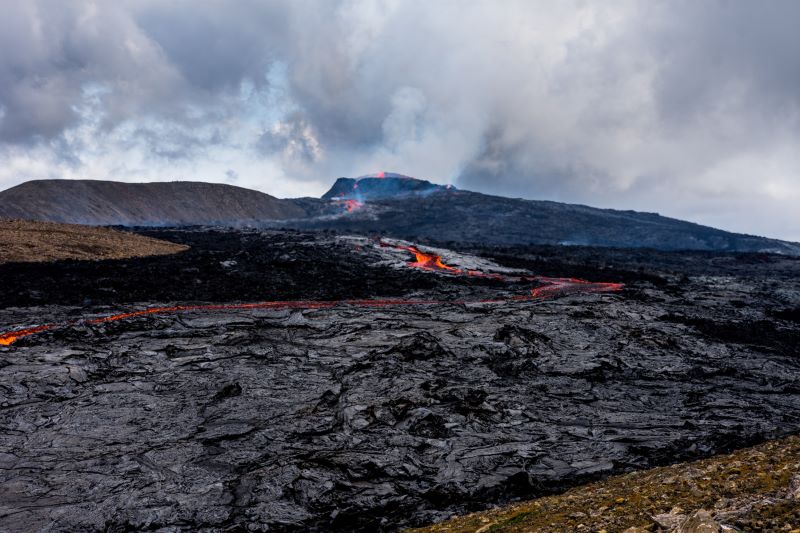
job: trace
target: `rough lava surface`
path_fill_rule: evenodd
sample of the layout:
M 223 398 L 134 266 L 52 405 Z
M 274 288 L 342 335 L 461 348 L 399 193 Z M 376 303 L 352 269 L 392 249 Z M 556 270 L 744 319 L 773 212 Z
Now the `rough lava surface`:
M 302 530 L 395 530 L 508 501 L 552 492 L 613 473 L 712 454 L 800 430 L 800 259 L 765 254 L 735 255 L 537 247 L 440 252 L 443 258 L 462 267 L 626 283 L 622 292 L 571 295 L 536 301 L 510 301 L 531 284 L 407 268 L 408 254 L 364 240 L 308 232 L 195 230 L 149 230 L 143 233 L 192 246 L 182 255 L 103 262 L 0 265 L 0 331 L 47 323 L 61 323 L 149 307 L 191 302 L 240 302 L 284 299 L 401 298 L 452 301 L 507 298 L 507 302 L 364 308 L 224 310 L 141 316 L 125 320 L 61 328 L 28 337 L 0 349 L 0 529 L 9 530 Z

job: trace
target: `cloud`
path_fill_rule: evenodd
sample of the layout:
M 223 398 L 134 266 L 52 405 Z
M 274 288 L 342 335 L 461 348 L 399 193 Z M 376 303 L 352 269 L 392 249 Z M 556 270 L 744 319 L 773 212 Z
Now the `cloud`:
M 655 211 L 740 231 L 800 239 L 800 220 L 794 199 L 800 198 L 800 161 L 795 153 L 800 137 L 800 34 L 794 30 L 800 7 L 794 0 L 760 3 L 738 0 L 636 2 L 632 0 L 540 2 L 508 0 L 501 8 L 494 2 L 363 0 L 272 2 L 172 1 L 68 2 L 34 0 L 0 3 L 0 49 L 14 51 L 0 55 L 0 187 L 34 177 L 87 176 L 121 179 L 233 179 L 226 171 L 235 169 L 237 183 L 277 194 L 320 194 L 334 176 L 392 170 L 492 193 Z
M 322 156 L 320 144 L 313 128 L 301 114 L 295 113 L 274 124 L 272 128 L 262 134 L 258 142 L 258 148 L 268 156 L 273 155 L 280 157 L 288 166 L 297 163 L 309 166 L 318 161 Z

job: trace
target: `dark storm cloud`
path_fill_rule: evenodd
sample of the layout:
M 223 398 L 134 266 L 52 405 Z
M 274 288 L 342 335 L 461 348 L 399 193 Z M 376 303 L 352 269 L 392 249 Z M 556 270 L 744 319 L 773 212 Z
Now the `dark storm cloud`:
M 150 4 L 133 14 L 143 33 L 159 46 L 167 61 L 176 68 L 191 88 L 211 94 L 227 90 L 238 90 L 239 85 L 245 78 L 258 85 L 264 84 L 267 69 L 280 52 L 279 45 L 288 39 L 286 9 L 278 4 L 249 0 L 234 3 L 216 0 L 201 2 L 185 1 L 171 2 L 167 7 L 163 2 Z
M 177 81 L 169 66 L 159 61 L 158 47 L 142 37 L 128 17 L 114 8 L 96 6 L 90 3 L 48 1 L 20 2 L 2 2 L 0 13 L 0 100 L 4 113 L 0 128 L 0 141 L 23 143 L 56 136 L 80 119 L 77 107 L 92 84 L 108 82 L 113 84 L 114 92 L 107 102 L 112 108 L 128 113 L 139 109 L 139 104 L 154 102 L 166 96 Z
M 210 145 L 217 145 L 223 143 L 223 135 L 218 128 L 206 128 L 203 135 L 190 129 L 173 126 L 169 127 L 156 127 L 150 126 L 133 130 L 129 138 L 139 145 L 144 145 L 149 153 L 167 160 L 176 160 L 190 158 Z
M 70 105 L 79 95 L 80 87 L 73 81 L 86 63 L 76 53 L 77 44 L 63 39 L 57 46 L 49 46 L 40 36 L 44 28 L 31 26 L 31 17 L 37 10 L 34 5 L 9 3 L 0 7 L 0 62 L 0 141 L 22 142 L 34 135 L 52 136 L 59 133 L 75 119 L 75 114 Z M 68 15 L 57 12 L 40 21 L 45 25 L 63 25 Z
M 571 148 L 562 152 L 546 144 L 556 136 L 538 137 L 537 130 L 550 129 L 547 123 L 528 121 L 523 110 L 522 119 L 530 126 L 525 139 L 504 140 L 503 130 L 520 126 L 513 116 L 486 131 L 480 150 L 467 166 L 461 180 L 475 187 L 499 187 L 524 193 L 532 181 L 550 194 L 577 193 L 577 189 L 592 184 L 605 185 L 634 168 L 639 171 L 629 179 L 647 181 L 656 173 L 666 180 L 699 175 L 716 163 L 739 154 L 785 142 L 795 143 L 800 135 L 800 33 L 793 29 L 800 18 L 800 2 L 786 1 L 759 3 L 740 1 L 639 3 L 630 15 L 630 20 L 603 45 L 586 47 L 582 36 L 573 40 L 565 60 L 553 68 L 557 89 L 572 97 L 552 99 L 581 110 L 574 130 L 562 138 Z M 627 154 L 618 136 L 635 138 L 626 142 L 646 141 L 641 148 L 653 162 L 644 165 L 635 155 Z M 602 162 L 602 155 L 589 148 L 598 144 L 617 156 L 616 161 Z M 628 85 L 621 80 L 635 80 L 639 76 L 644 83 L 639 87 Z M 633 106 L 617 105 L 624 97 L 637 103 Z M 609 137 L 598 143 L 595 136 Z
M 727 106 L 729 111 L 742 112 L 770 120 L 789 111 L 796 114 L 800 101 L 800 53 L 800 32 L 796 31 L 800 13 L 800 3 L 788 0 L 757 3 L 740 1 L 716 2 L 684 2 L 650 13 L 648 27 L 653 30 L 649 37 L 655 58 L 662 66 L 656 80 L 656 88 L 661 112 L 664 119 L 677 121 L 690 120 Z M 664 17 L 666 8 L 679 8 L 680 17 Z
M 240 183 L 274 191 L 257 166 L 265 164 L 292 183 L 383 169 L 400 171 L 488 192 L 663 211 L 742 230 L 737 212 L 749 201 L 754 230 L 775 234 L 800 221 L 789 206 L 800 199 L 800 158 L 795 154 L 800 135 L 800 35 L 793 27 L 800 18 L 800 3 L 790 0 L 751 2 L 746 0 L 585 2 L 581 0 L 484 2 L 365 0 L 266 2 L 253 0 L 76 2 L 53 0 L 12 0 L 0 5 L 0 157 L 8 163 L 0 181 L 17 180 L 9 172 L 57 173 L 62 164 L 102 174 L 101 156 L 113 160 L 141 151 L 137 166 L 170 172 L 177 161 L 214 161 L 224 152 L 218 175 L 235 166 Z
M 237 91 L 245 78 L 258 87 L 266 84 L 265 73 L 275 53 L 271 42 L 280 42 L 280 32 L 285 23 L 281 10 L 265 7 L 256 2 L 241 2 L 240 9 L 231 9 L 229 3 L 217 2 L 126 3 L 62 2 L 55 0 L 39 0 L 28 2 L 5 2 L 0 5 L 0 47 L 5 51 L 0 58 L 0 102 L 4 116 L 0 124 L 0 140 L 12 143 L 27 143 L 55 137 L 80 120 L 78 108 L 88 92 L 100 87 L 104 92 L 102 112 L 105 124 L 112 127 L 122 121 L 145 116 L 185 122 L 207 112 L 217 119 L 231 112 L 226 98 Z

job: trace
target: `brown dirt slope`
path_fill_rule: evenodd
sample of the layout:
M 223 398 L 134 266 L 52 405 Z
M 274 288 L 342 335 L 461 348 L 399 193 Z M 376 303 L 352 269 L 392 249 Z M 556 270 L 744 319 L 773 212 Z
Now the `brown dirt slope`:
M 575 488 L 561 495 L 547 497 L 461 517 L 414 531 L 419 533 L 510 532 L 554 532 L 575 531 L 616 533 L 727 531 L 765 532 L 780 531 L 800 533 L 800 437 L 790 437 L 733 453 L 702 460 L 616 476 L 604 481 Z
M 30 181 L 0 192 L 0 218 L 22 219 L 93 225 L 179 226 L 186 225 L 229 225 L 236 226 L 257 224 L 267 220 L 281 220 L 305 215 L 305 211 L 290 200 L 282 200 L 257 191 L 219 183 L 182 182 L 128 183 L 97 180 L 61 180 Z
M 14 262 L 36 262 L 66 259 L 92 260 L 125 258 L 172 254 L 186 250 L 186 246 L 130 233 L 103 228 L 47 222 L 40 222 L 17 220 L 0 220 L 0 264 Z

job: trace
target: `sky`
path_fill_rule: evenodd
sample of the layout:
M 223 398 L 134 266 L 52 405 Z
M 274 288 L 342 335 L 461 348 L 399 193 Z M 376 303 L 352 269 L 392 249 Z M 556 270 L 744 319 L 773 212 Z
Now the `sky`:
M 793 0 L 603 0 L 453 0 L 287 0 L 281 3 L 261 0 L 5 0 L 0 3 L 0 190 L 33 179 L 53 178 L 134 181 L 195 180 L 221 182 L 257 189 L 279 197 L 320 196 L 337 177 L 391 171 L 491 194 L 648 211 L 739 232 L 800 241 L 800 31 L 800 2 Z

